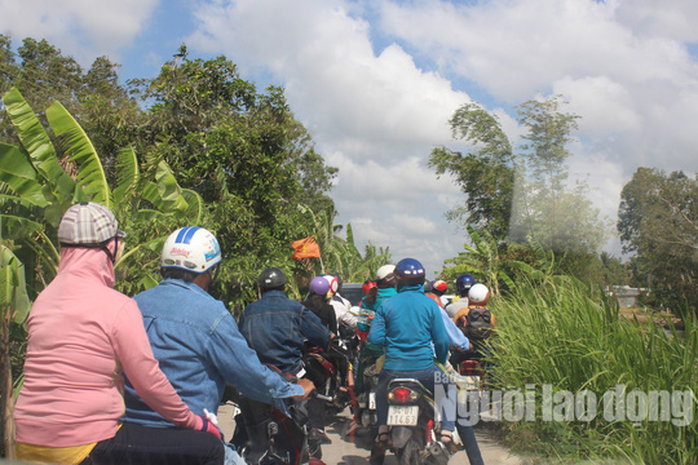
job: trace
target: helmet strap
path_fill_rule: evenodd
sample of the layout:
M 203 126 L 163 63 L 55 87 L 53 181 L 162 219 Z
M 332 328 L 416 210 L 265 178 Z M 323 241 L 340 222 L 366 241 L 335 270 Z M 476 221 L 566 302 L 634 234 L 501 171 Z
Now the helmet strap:
M 113 239 L 114 247 L 114 252 L 111 251 L 108 246 L 108 242 L 101 246 L 101 248 L 107 255 L 113 266 L 114 265 L 115 265 L 116 256 L 118 249 L 118 236 L 115 235 Z

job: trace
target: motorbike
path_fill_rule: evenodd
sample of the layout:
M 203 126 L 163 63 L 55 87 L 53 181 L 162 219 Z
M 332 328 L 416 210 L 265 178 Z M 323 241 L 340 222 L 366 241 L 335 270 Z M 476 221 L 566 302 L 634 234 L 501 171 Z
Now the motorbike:
M 388 388 L 388 409 L 387 424 L 390 428 L 391 448 L 396 455 L 400 465 L 410 465 L 433 464 L 446 465 L 452 453 L 437 439 L 437 434 L 440 430 L 440 414 L 431 392 L 418 380 L 409 378 L 398 378 L 390 381 Z
M 355 403 L 353 373 L 354 347 L 355 343 L 351 337 L 345 337 L 341 335 L 332 341 L 326 350 L 315 347 L 306 347 L 304 358 L 305 368 L 308 373 L 308 378 L 312 380 L 316 386 L 317 397 L 326 401 L 327 411 L 332 414 L 339 414 L 351 403 Z
M 357 405 L 357 409 L 355 413 L 356 422 L 364 427 L 374 427 L 377 425 L 376 408 L 376 387 L 378 383 L 378 375 L 377 360 L 382 355 L 376 354 L 367 358 L 363 361 L 365 368 L 363 373 L 358 375 L 362 377 L 363 385 L 362 383 L 363 390 L 358 394 Z
M 308 415 L 306 402 L 296 403 L 289 403 L 283 411 L 274 406 L 250 399 L 229 388 L 226 392 L 224 399 L 233 401 L 237 406 L 238 412 L 235 416 L 236 426 L 231 442 L 248 465 L 299 465 L 303 464 L 318 465 L 325 465 L 320 459 L 321 454 L 319 445 L 313 445 L 308 443 Z M 288 381 L 293 381 L 290 376 L 283 375 Z
M 455 368 L 460 376 L 457 379 L 457 383 L 461 389 L 472 390 L 482 390 L 483 386 L 484 373 L 481 365 L 478 360 L 468 359 L 459 361 Z

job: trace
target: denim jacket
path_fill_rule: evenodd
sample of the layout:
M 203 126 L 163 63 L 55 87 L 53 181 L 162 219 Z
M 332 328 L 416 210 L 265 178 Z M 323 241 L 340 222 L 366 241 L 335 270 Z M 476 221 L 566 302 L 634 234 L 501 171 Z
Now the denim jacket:
M 261 364 L 256 354 L 248 345 L 240 333 L 232 316 L 221 301 L 215 299 L 197 285 L 177 279 L 164 279 L 159 285 L 136 296 L 136 300 L 143 316 L 144 325 L 155 356 L 168 379 L 184 402 L 197 414 L 201 415 L 204 408 L 213 413 L 217 411 L 226 383 L 232 384 L 243 394 L 260 401 L 280 405 L 274 399 L 285 398 L 303 394 L 303 388 L 285 381 L 276 373 Z M 148 426 L 165 427 L 172 425 L 148 408 L 127 381 L 124 394 L 126 409 L 125 421 L 131 421 Z
M 331 334 L 323 325 L 319 318 L 311 311 L 298 302 L 290 299 L 281 290 L 271 290 L 264 293 L 259 300 L 251 303 L 246 307 L 239 320 L 240 331 L 247 340 L 251 348 L 255 350 L 262 362 L 274 366 L 284 373 L 296 374 L 302 369 L 302 350 L 305 340 L 316 346 L 327 348 Z

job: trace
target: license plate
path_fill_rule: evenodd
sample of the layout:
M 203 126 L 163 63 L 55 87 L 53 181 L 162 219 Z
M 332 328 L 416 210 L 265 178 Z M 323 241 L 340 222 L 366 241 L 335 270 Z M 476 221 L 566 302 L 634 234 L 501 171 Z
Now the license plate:
M 467 390 L 479 390 L 480 388 L 480 376 L 463 376 L 463 384 L 462 388 L 466 389 Z
M 418 421 L 419 406 L 397 406 L 391 405 L 388 410 L 387 425 L 406 426 L 416 426 Z
M 376 410 L 376 396 L 375 392 L 369 392 L 369 397 L 368 406 L 369 410 Z

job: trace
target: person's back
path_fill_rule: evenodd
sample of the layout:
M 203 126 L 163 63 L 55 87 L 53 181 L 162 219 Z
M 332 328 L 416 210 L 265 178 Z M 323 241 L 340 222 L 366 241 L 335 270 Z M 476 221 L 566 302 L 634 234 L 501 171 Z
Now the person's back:
M 468 294 L 470 289 L 475 283 L 473 276 L 469 274 L 462 274 L 456 278 L 456 289 L 458 294 L 449 304 L 444 307 L 449 316 L 455 320 L 456 314 L 462 310 L 467 308 L 469 304 Z
M 179 463 L 183 455 L 196 448 L 196 457 L 188 455 L 192 464 L 213 464 L 224 458 L 219 431 L 206 420 L 193 414 L 181 400 L 160 369 L 152 353 L 136 301 L 110 288 L 114 285 L 114 265 L 123 249 L 124 233 L 118 230 L 115 217 L 107 207 L 89 201 L 71 206 L 61 219 L 58 236 L 61 244 L 61 257 L 58 274 L 36 300 L 28 322 L 29 341 L 25 366 L 25 381 L 15 408 L 16 452 L 19 459 L 64 464 L 81 463 L 85 458 L 91 463 Z M 119 423 L 125 407 L 120 389 L 123 384 L 122 372 L 132 377 L 136 389 L 149 405 L 179 428 L 173 432 L 145 431 Z
M 469 290 L 469 297 L 470 305 L 466 308 L 461 309 L 456 315 L 453 320 L 473 344 L 473 350 L 481 356 L 488 339 L 492 336 L 496 323 L 495 315 L 491 312 L 487 306 L 490 295 L 488 288 L 483 284 L 476 284 Z
M 325 278 L 319 276 L 312 279 L 310 283 L 310 291 L 308 297 L 301 304 L 313 312 L 321 321 L 324 326 L 330 331 L 334 333 L 338 331 L 336 316 L 333 307 L 327 302 L 327 294 L 330 286 Z
M 401 378 L 415 378 L 433 393 L 438 370 L 434 362 L 435 357 L 441 364 L 446 362 L 449 351 L 449 340 L 441 314 L 441 309 L 436 302 L 424 294 L 423 286 L 425 271 L 420 262 L 410 257 L 400 261 L 395 267 L 395 275 L 397 279 L 398 294 L 382 302 L 375 315 L 367 341 L 385 348 L 385 364 L 380 372 L 376 392 L 376 404 L 378 431 L 371 453 L 370 464 L 382 464 L 388 444 L 388 428 L 386 424 L 388 408 L 387 390 L 390 379 Z M 442 429 L 453 431 L 454 425 L 445 420 Z
M 226 382 L 226 378 L 244 376 L 242 372 L 234 373 L 232 367 L 245 367 L 244 358 L 249 357 L 256 358 L 256 354 L 248 348 L 244 339 L 232 329 L 234 319 L 221 302 L 216 300 L 195 284 L 178 279 L 166 279 L 155 287 L 134 297 L 138 303 L 151 345 L 161 368 L 180 395 L 190 407 L 197 409 L 197 413 L 202 414 L 204 408 L 213 413 L 217 410 Z M 146 406 L 128 384 L 125 390 L 126 408 L 126 420 L 146 425 L 163 427 L 172 425 Z M 239 340 L 237 346 L 242 352 L 220 351 L 235 344 L 235 339 Z
M 247 305 L 239 321 L 239 328 L 249 345 L 258 355 L 262 362 L 274 366 L 284 373 L 296 375 L 302 369 L 302 353 L 304 341 L 308 339 L 310 343 L 322 348 L 327 348 L 331 334 L 322 324 L 319 318 L 300 303 L 289 299 L 282 290 L 286 280 L 284 275 L 282 284 L 272 282 L 266 287 L 260 299 Z M 259 281 L 264 286 L 264 273 L 271 275 L 270 280 L 274 281 L 279 274 L 283 275 L 280 269 L 272 268 L 263 271 Z
M 435 344 L 438 358 L 444 362 L 448 353 L 449 341 L 439 313 L 440 309 L 437 303 L 423 293 L 421 284 L 412 286 L 403 286 L 396 295 L 384 301 L 379 308 L 368 338 L 368 342 L 384 346 L 386 351 L 386 360 L 384 368 L 388 370 L 411 371 L 423 370 L 433 365 L 434 353 L 432 346 L 432 340 Z
M 118 390 L 118 376 L 114 370 L 114 362 L 117 358 L 111 339 L 116 331 L 124 331 L 129 324 L 143 325 L 134 317 L 139 315 L 134 300 L 110 288 L 114 283 L 114 274 L 107 269 L 105 255 L 99 249 L 72 249 L 64 250 L 57 276 L 36 299 L 27 323 L 29 335 L 23 387 L 15 408 L 18 441 L 38 444 L 52 444 L 56 446 L 72 446 L 80 443 L 97 441 L 114 435 L 117 425 L 115 421 L 122 413 L 121 396 Z M 50 405 L 64 405 L 65 409 L 46 409 Z
M 153 351 L 163 371 L 182 398 L 196 413 L 203 414 L 205 410 L 215 413 L 228 383 L 250 398 L 271 403 L 277 398 L 284 398 L 303 394 L 303 388 L 285 382 L 275 373 L 261 365 L 257 356 L 240 333 L 232 316 L 223 303 L 210 295 L 208 290 L 221 259 L 220 249 L 214 236 L 204 228 L 186 227 L 171 234 L 163 249 L 161 260 L 163 279 L 156 287 L 140 293 L 136 297 Z M 125 420 L 147 426 L 168 427 L 172 425 L 146 406 L 127 381 L 125 390 L 126 414 Z M 194 270 L 178 267 L 176 255 L 188 252 L 189 267 L 198 264 Z
M 326 350 L 333 335 L 322 323 L 319 317 L 300 303 L 290 299 L 283 293 L 287 279 L 279 268 L 271 267 L 263 270 L 256 283 L 262 295 L 260 299 L 249 304 L 244 310 L 239 322 L 240 330 L 252 349 L 256 351 L 261 361 L 275 367 L 283 373 L 300 377 L 311 375 L 305 372 L 302 356 L 305 342 Z M 308 412 L 309 428 L 308 441 L 318 445 L 331 442 L 324 432 L 323 401 L 315 398 L 308 400 Z

